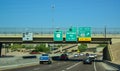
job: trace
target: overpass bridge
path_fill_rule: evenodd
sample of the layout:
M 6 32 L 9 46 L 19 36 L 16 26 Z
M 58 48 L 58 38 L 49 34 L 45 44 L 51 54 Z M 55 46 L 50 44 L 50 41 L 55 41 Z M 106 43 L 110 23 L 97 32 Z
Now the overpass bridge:
M 1 57 L 1 52 L 2 44 L 5 43 L 3 44 L 12 43 L 20 43 L 18 44 L 26 43 L 30 43 L 30 44 L 34 43 L 32 44 L 37 43 L 55 43 L 59 44 L 58 43 L 62 44 L 66 44 L 71 43 L 69 44 L 83 43 L 98 44 L 108 44 L 112 43 L 112 39 L 115 38 L 113 39 L 117 39 L 119 38 L 120 40 L 120 34 L 119 29 L 112 29 L 96 28 L 92 28 L 92 37 L 90 42 L 77 41 L 75 42 L 69 42 L 65 41 L 66 37 L 65 36 L 65 30 L 68 30 L 66 29 L 62 29 L 64 30 L 63 33 L 64 38 L 63 36 L 63 41 L 59 42 L 53 41 L 53 30 L 55 29 L 43 29 L 45 28 L 41 29 L 27 29 L 27 30 L 24 28 L 18 29 L 20 28 L 14 28 L 16 29 L 12 28 L 13 29 L 9 28 L 11 29 L 7 28 L 0 28 L 0 55 Z M 22 33 L 25 32 L 32 32 L 34 33 L 33 40 L 34 41 L 28 41 L 30 42 L 26 41 L 23 41 L 22 38 Z
M 0 43 L 66 43 L 64 44 L 69 43 L 90 43 L 97 44 L 104 43 L 102 44 L 112 43 L 112 39 L 117 39 L 119 38 L 120 40 L 120 28 L 105 28 L 107 27 L 103 28 L 95 28 L 93 27 L 91 28 L 92 32 L 91 30 L 91 35 L 92 37 L 91 42 L 77 42 L 79 41 L 75 42 L 66 42 L 65 39 L 66 38 L 65 35 L 66 31 L 71 28 L 0 28 Z M 64 37 L 62 42 L 57 42 L 53 41 L 53 34 L 55 30 L 63 30 L 63 37 Z M 24 32 L 32 32 L 34 34 L 33 37 L 33 41 L 29 42 L 23 42 L 22 40 L 22 36 Z M 77 33 L 78 35 L 78 30 Z
M 2 44 L 4 44 L 2 43 L 6 44 L 10 43 L 8 44 L 13 43 L 20 43 L 18 44 L 29 43 L 31 44 L 34 43 L 32 44 L 37 43 L 51 43 L 64 44 L 71 44 L 84 43 L 97 44 L 108 44 L 112 43 L 111 39 L 113 38 L 99 38 L 101 37 L 98 38 L 94 37 L 93 39 L 92 37 L 90 42 L 86 41 L 88 42 L 84 41 L 85 42 L 81 41 L 77 41 L 71 42 L 65 41 L 66 37 L 64 35 L 63 40 L 64 41 L 61 41 L 57 42 L 59 41 L 54 41 L 53 38 L 53 36 L 42 36 L 44 35 L 40 36 L 33 36 L 33 41 L 24 41 L 22 40 L 22 36 L 15 36 L 17 35 L 13 36 L 14 35 L 10 36 L 0 36 L 0 57 L 1 55 Z
M 53 40 L 53 36 L 43 36 L 35 37 L 34 35 L 33 40 L 34 41 L 24 41 L 22 40 L 22 36 L 3 36 L 1 37 L 0 35 L 0 43 L 61 43 L 65 44 L 69 43 L 73 44 L 78 43 L 85 43 L 98 44 L 105 44 L 112 43 L 111 39 L 113 38 L 101 38 L 97 37 L 99 38 L 95 37 L 96 38 L 91 38 L 91 41 L 72 41 L 74 42 L 70 41 L 71 42 L 65 41 L 66 37 L 63 37 L 63 41 L 55 41 Z

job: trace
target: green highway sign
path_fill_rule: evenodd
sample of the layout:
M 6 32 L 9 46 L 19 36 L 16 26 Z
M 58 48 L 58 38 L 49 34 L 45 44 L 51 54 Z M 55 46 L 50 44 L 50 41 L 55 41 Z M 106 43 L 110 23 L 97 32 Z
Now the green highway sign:
M 55 31 L 54 34 L 54 41 L 63 41 L 63 35 L 62 31 Z
M 66 33 L 66 41 L 77 41 L 77 37 L 76 32 L 68 31 Z
M 78 32 L 79 30 L 79 41 L 91 41 L 91 28 L 89 27 L 79 27 Z
M 79 30 L 79 37 L 91 37 L 91 28 L 89 27 L 80 27 Z

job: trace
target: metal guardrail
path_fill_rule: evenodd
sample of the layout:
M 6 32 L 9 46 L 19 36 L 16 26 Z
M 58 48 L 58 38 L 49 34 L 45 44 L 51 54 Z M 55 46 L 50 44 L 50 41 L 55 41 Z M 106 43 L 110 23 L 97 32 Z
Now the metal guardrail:
M 32 37 L 38 37 L 47 36 L 45 37 L 51 36 L 52 37 L 55 30 L 62 30 L 63 32 L 64 37 L 66 32 L 69 28 L 58 28 L 60 29 L 56 28 L 58 29 L 54 28 L 0 28 L 0 37 L 8 37 L 6 36 L 13 37 L 22 37 L 23 33 L 26 32 L 31 32 L 35 35 Z M 91 28 L 92 37 L 98 37 L 105 38 L 103 37 L 112 38 L 120 38 L 120 28 Z M 77 33 L 78 35 L 78 31 L 77 29 Z
M 13 37 L 22 37 L 24 35 L 20 34 L 0 34 L 1 39 L 2 38 L 5 38 L 10 37 L 8 38 Z M 33 37 L 53 37 L 53 34 L 34 34 Z M 120 34 L 114 35 L 113 34 L 111 35 L 112 34 L 108 34 L 107 33 L 106 38 L 116 38 L 114 39 L 120 38 Z M 95 38 L 105 38 L 105 36 L 101 34 L 95 34 L 97 35 L 93 35 L 90 37 Z M 64 33 L 63 37 L 66 37 Z
M 64 34 L 69 28 L 0 28 L 0 34 L 22 34 L 24 32 L 33 32 L 35 34 L 54 34 L 52 33 L 56 30 L 62 30 Z M 105 32 L 106 30 L 106 34 L 120 34 L 120 27 L 118 28 L 92 28 L 94 27 L 91 28 L 92 34 L 103 34 L 104 36 Z M 78 28 L 77 27 L 77 29 L 78 29 Z

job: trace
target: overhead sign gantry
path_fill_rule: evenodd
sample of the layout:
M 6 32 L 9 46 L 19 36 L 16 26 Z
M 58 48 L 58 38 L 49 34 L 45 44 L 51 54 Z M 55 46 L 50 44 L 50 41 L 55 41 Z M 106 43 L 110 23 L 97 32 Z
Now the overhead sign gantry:
M 66 35 L 65 40 L 67 42 L 77 42 L 86 41 L 84 42 L 88 41 L 91 41 L 91 27 L 79 27 L 77 32 L 77 28 L 75 27 L 71 27 L 67 32 L 66 30 L 66 34 L 64 35 Z M 54 41 L 63 41 L 63 35 L 62 31 L 55 31 L 54 34 Z M 77 33 L 78 33 L 78 34 L 77 35 Z

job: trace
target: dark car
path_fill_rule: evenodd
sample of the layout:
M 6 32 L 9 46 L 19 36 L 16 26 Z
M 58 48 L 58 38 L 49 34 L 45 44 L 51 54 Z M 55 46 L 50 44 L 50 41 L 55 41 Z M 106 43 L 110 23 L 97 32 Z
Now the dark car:
M 83 64 L 92 64 L 92 59 L 90 58 L 86 58 L 83 60 Z
M 60 59 L 61 60 L 68 60 L 68 55 L 66 54 L 61 54 Z
M 32 54 L 42 54 L 40 52 L 36 50 L 33 50 L 29 53 Z

